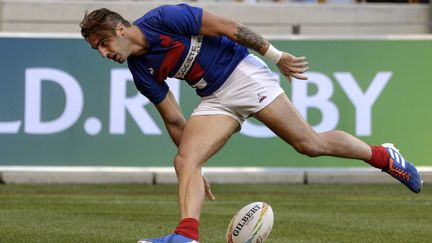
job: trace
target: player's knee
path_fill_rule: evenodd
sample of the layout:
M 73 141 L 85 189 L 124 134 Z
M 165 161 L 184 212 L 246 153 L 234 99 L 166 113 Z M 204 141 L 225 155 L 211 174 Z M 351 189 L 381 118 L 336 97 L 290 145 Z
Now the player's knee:
M 194 160 L 183 156 L 178 154 L 174 159 L 173 163 L 174 165 L 175 171 L 179 181 L 186 179 L 184 178 L 189 178 L 195 176 L 201 175 L 201 165 L 196 163 L 194 163 Z
M 186 168 L 188 163 L 187 162 L 187 161 L 184 156 L 183 156 L 179 154 L 177 154 L 174 159 L 173 163 L 176 171 L 177 171 L 177 174 L 180 170 L 181 171 Z
M 186 170 L 190 171 L 198 167 L 195 165 L 194 161 L 187 157 L 180 154 L 177 154 L 174 159 L 173 163 L 176 171 L 178 173 Z
M 303 140 L 293 144 L 293 147 L 300 153 L 306 155 L 310 157 L 314 157 L 321 156 L 322 154 L 322 150 L 320 145 L 317 141 L 311 140 Z

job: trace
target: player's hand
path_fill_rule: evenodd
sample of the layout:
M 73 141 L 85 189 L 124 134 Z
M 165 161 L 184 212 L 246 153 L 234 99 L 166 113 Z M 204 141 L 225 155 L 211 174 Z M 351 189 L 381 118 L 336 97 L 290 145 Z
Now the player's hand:
M 281 73 L 290 81 L 291 81 L 292 77 L 302 80 L 307 80 L 308 78 L 304 75 L 302 74 L 305 72 L 309 69 L 308 62 L 305 57 L 296 57 L 288 53 L 284 52 L 283 52 L 282 56 L 277 65 Z
M 215 200 L 215 197 L 212 192 L 210 186 L 208 179 L 203 175 L 202 177 L 203 179 L 205 191 L 206 196 L 211 200 Z

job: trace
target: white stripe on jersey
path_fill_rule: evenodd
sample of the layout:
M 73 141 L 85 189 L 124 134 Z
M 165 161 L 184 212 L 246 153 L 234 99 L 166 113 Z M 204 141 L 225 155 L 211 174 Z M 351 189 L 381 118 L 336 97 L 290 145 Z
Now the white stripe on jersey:
M 191 36 L 191 41 L 189 50 L 182 64 L 174 76 L 176 78 L 180 79 L 184 79 L 186 75 L 192 66 L 196 58 L 200 51 L 203 39 L 203 36 L 199 35 L 200 36 Z

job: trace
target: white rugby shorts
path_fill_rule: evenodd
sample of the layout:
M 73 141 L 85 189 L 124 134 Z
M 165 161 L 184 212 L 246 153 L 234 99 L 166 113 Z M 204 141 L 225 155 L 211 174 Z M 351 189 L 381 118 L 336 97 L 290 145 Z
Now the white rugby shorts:
M 277 79 L 263 61 L 252 54 L 248 54 L 238 65 L 222 86 L 211 95 L 201 98 L 200 102 L 191 115 L 213 115 L 220 114 L 227 115 L 237 120 L 241 125 L 250 115 L 259 111 L 268 105 L 284 92 Z

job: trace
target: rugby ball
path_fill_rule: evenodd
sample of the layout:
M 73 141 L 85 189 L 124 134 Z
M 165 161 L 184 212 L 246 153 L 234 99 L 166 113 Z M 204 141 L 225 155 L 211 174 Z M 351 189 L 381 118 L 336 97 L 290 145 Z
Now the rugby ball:
M 236 215 L 232 219 L 228 227 L 226 237 L 228 243 L 260 243 L 265 241 L 269 235 L 271 231 L 273 225 L 274 217 L 272 209 L 269 204 L 262 202 L 253 202 L 240 209 Z

